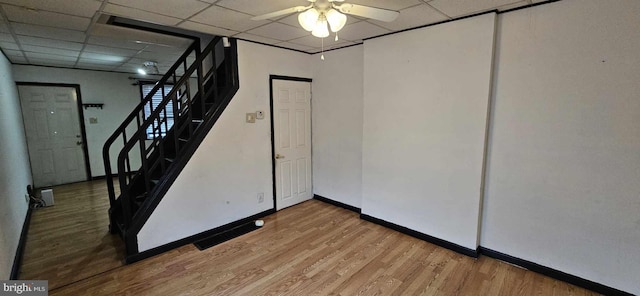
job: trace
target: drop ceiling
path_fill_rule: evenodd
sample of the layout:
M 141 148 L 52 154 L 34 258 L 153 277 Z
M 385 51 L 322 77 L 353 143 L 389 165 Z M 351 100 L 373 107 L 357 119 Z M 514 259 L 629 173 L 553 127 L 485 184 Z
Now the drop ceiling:
M 157 61 L 161 70 L 167 70 L 192 41 L 187 39 L 107 25 L 100 21 L 105 19 L 104 15 L 115 16 L 215 35 L 228 36 L 316 54 L 322 49 L 321 39 L 312 36 L 298 25 L 296 14 L 265 21 L 251 21 L 250 17 L 308 3 L 304 0 L 94 0 L 0 0 L 0 47 L 12 63 L 126 72 L 134 72 L 146 60 Z M 324 39 L 324 50 L 362 43 L 363 39 L 411 28 L 435 23 L 491 10 L 505 10 L 519 7 L 542 1 L 534 0 L 346 0 L 346 2 L 400 11 L 400 16 L 393 22 L 389 23 L 349 16 L 347 24 L 339 34 L 339 40 L 334 42 L 333 37 Z

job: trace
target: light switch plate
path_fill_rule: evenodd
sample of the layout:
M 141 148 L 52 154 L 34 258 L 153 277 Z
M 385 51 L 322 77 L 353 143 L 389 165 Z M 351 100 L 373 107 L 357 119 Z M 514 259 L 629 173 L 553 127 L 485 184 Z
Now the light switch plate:
M 246 122 L 249 123 L 255 123 L 256 115 L 256 113 L 246 113 Z
M 96 117 L 90 117 L 89 119 L 89 123 L 92 124 L 97 124 L 98 122 L 98 118 Z

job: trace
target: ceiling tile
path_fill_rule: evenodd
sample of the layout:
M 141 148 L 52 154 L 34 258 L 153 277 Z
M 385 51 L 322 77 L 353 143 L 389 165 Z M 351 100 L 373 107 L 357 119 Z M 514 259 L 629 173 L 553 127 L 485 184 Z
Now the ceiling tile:
M 92 19 L 83 17 L 67 15 L 58 13 L 39 10 L 32 10 L 21 7 L 9 5 L 2 5 L 2 7 L 5 11 L 9 20 L 13 22 L 41 25 L 81 31 L 85 31 L 88 27 Z
M 39 37 L 55 39 L 59 40 L 79 42 L 84 42 L 85 34 L 82 32 L 71 30 L 56 28 L 33 25 L 28 24 L 12 23 L 13 31 L 18 35 L 23 35 Z
M 192 39 L 184 38 L 152 32 L 117 26 L 102 24 L 97 24 L 92 27 L 90 35 L 93 36 L 100 36 L 109 38 L 115 40 L 125 41 L 130 43 L 149 44 L 164 44 L 170 46 L 180 46 L 185 44 L 190 45 L 193 41 Z M 119 47 L 121 46 L 116 46 L 105 44 L 106 46 Z
M 344 42 L 340 42 L 334 43 L 328 46 L 325 45 L 324 49 L 325 51 L 328 50 L 336 49 L 352 45 L 359 44 L 359 43 L 348 41 L 342 41 Z M 320 52 L 321 49 L 316 47 L 315 52 Z
M 428 3 L 443 13 L 444 13 L 451 17 L 456 17 L 473 14 L 479 12 L 491 10 L 501 6 L 507 5 L 521 1 L 519 0 L 458 0 L 454 1 L 450 0 L 434 0 Z
M 214 26 L 231 30 L 242 32 L 259 26 L 268 23 L 267 19 L 263 21 L 253 21 L 249 19 L 253 16 L 216 6 L 211 6 L 211 7 L 192 17 L 190 20 L 196 22 Z
M 233 37 L 246 40 L 269 44 L 273 44 L 281 42 L 280 40 L 273 39 L 260 36 L 254 35 L 247 33 L 242 33 L 238 34 L 233 36 Z
M 225 36 L 229 36 L 239 33 L 236 31 L 229 30 L 222 28 L 216 27 L 199 23 L 188 21 L 180 24 L 178 27 L 190 30 L 206 33 L 214 35 Z
M 339 37 L 352 41 L 358 41 L 363 39 L 380 35 L 391 32 L 388 30 L 364 21 L 345 26 L 339 33 Z
M 52 54 L 33 52 L 25 52 L 26 57 L 30 60 L 33 59 L 44 59 L 54 61 L 76 62 L 77 58 L 77 57 L 68 56 L 64 56 Z
M 501 11 L 507 10 L 523 6 L 531 4 L 529 1 L 525 0 L 522 1 L 497 7 L 498 10 Z
M 90 63 L 78 62 L 75 66 L 75 68 L 90 70 L 99 70 L 110 71 L 117 67 L 118 67 L 118 65 L 108 64 L 102 64 Z
M 125 72 L 133 73 L 137 73 L 137 69 L 142 65 L 138 64 L 134 64 L 126 63 L 114 69 L 114 71 Z
M 9 33 L 9 29 L 8 27 L 4 21 L 0 19 L 0 32 L 5 33 Z
M 178 0 L 180 1 L 172 0 L 109 0 L 110 3 L 135 8 L 168 16 L 179 17 L 177 18 L 185 19 L 193 15 L 208 6 L 208 4 L 195 0 Z
M 89 44 L 107 46 L 121 48 L 139 50 L 141 50 L 147 46 L 146 44 L 137 43 L 132 40 L 127 40 L 115 39 L 106 37 L 98 36 L 90 36 L 87 43 Z
M 248 31 L 248 33 L 265 37 L 285 41 L 298 38 L 307 35 L 312 34 L 299 27 L 295 27 L 275 22 L 264 26 Z
M 45 38 L 35 37 L 29 36 L 17 35 L 18 41 L 23 45 L 30 45 L 43 46 L 55 48 L 74 50 L 78 51 L 82 49 L 83 45 L 82 43 L 66 41 Z
M 276 44 L 276 46 L 279 46 L 292 49 L 298 50 L 305 51 L 313 49 L 313 48 L 308 46 L 292 43 L 287 42 L 283 42 L 283 43 Z
M 7 33 L 1 33 L 0 31 L 0 41 L 7 42 L 15 42 L 15 40 L 11 34 Z
M 172 47 L 157 45 L 150 44 L 143 50 L 146 52 L 153 52 L 165 54 L 177 55 L 179 56 L 183 54 L 188 47 L 189 46 L 179 47 Z
M 241 12 L 253 15 L 255 16 L 293 7 L 298 6 L 305 6 L 309 5 L 309 2 L 304 0 L 271 0 L 267 1 L 245 0 L 221 0 L 214 5 L 216 5 L 235 10 Z
M 27 61 L 25 57 L 23 56 L 9 56 L 9 59 L 11 63 L 23 64 L 27 64 Z
M 4 49 L 15 50 L 19 50 L 19 48 L 17 44 L 12 42 L 8 42 L 0 41 L 0 48 Z
M 92 17 L 100 7 L 102 1 L 98 0 L 67 1 L 55 1 L 47 0 L 49 1 L 37 0 L 2 0 L 0 2 L 12 4 L 18 6 L 26 7 L 41 10 L 56 12 L 87 17 Z
M 143 51 L 134 56 L 136 58 L 144 60 L 152 60 L 157 62 L 167 60 L 171 60 L 175 62 L 180 56 L 180 54 L 169 54 L 161 52 Z
M 45 66 L 64 67 L 72 67 L 74 66 L 76 61 L 65 61 L 56 59 L 36 58 L 29 57 L 30 64 L 37 65 Z
M 374 7 L 392 10 L 396 10 L 397 11 L 403 9 L 422 3 L 424 3 L 419 0 L 395 0 L 391 1 L 387 0 L 348 0 L 347 3 L 357 4 Z
M 78 63 L 90 64 L 103 65 L 107 65 L 118 66 L 124 62 L 124 60 L 117 60 L 95 59 L 84 56 L 84 52 L 83 54 L 78 61 Z M 91 55 L 92 57 L 95 55 Z
M 124 56 L 134 56 L 138 51 L 139 50 L 132 49 L 128 49 L 111 47 L 95 45 L 87 44 L 84 49 L 83 52 L 97 53 L 102 54 L 114 54 Z
M 312 35 L 306 35 L 308 36 L 288 41 L 291 43 L 302 45 L 309 47 L 316 48 L 321 48 L 322 44 L 322 39 L 314 36 Z M 342 42 L 344 40 L 334 41 L 334 40 L 333 36 L 325 38 L 324 39 L 324 46 L 327 47 L 331 46 L 334 44 Z
M 117 63 L 122 63 L 126 61 L 129 57 L 113 54 L 103 54 L 87 52 L 81 52 L 83 53 L 79 56 L 81 61 L 85 60 L 89 60 L 95 63 L 106 63 L 110 64 Z
M 42 53 L 58 55 L 63 56 L 67 56 L 77 58 L 79 54 L 79 51 L 75 51 L 71 50 L 61 49 L 46 47 L 30 45 L 21 45 L 24 52 L 29 52 Z
M 24 57 L 23 52 L 19 50 L 15 50 L 3 49 L 3 51 L 6 55 L 10 57 L 13 56 L 17 56 Z
M 163 24 L 167 25 L 174 26 L 179 23 L 182 19 L 162 15 L 133 8 L 112 4 L 107 4 L 103 10 L 106 13 L 118 16 L 126 17 L 131 19 L 144 21 L 152 23 Z
M 385 22 L 374 20 L 368 20 L 368 22 L 373 23 L 390 30 L 396 31 L 411 28 L 446 20 L 449 18 L 431 7 L 427 5 L 420 5 L 401 10 L 398 18 L 392 22 Z

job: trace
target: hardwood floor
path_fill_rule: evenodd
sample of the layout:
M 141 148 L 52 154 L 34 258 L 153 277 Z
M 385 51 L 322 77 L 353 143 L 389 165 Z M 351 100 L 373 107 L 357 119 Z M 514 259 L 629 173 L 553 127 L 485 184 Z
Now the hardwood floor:
M 108 196 L 104 180 L 92 181 L 53 187 L 55 206 L 33 210 L 20 276 L 20 279 L 36 279 L 49 280 L 49 288 L 54 289 L 91 276 L 123 265 L 122 260 L 124 256 L 124 245 L 118 236 L 109 234 L 108 229 L 109 222 L 107 212 L 109 207 Z
M 313 200 L 283 210 L 265 218 L 265 227 L 201 252 L 191 244 L 160 255 L 129 265 L 118 267 L 123 254 L 119 237 L 108 234 L 106 210 L 104 181 L 70 185 L 54 189 L 57 204 L 53 208 L 35 211 L 29 236 L 23 269 L 23 278 L 37 278 L 50 280 L 51 295 L 421 295 L 597 295 L 592 292 L 486 257 L 474 259 L 360 219 L 355 213 Z

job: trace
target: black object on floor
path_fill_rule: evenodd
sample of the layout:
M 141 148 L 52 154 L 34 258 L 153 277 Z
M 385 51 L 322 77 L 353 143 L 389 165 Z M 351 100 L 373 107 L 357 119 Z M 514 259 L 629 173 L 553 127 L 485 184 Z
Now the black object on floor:
M 252 222 L 244 224 L 221 233 L 205 238 L 194 243 L 195 246 L 201 251 L 222 243 L 245 234 L 262 227 L 257 227 L 253 221 Z

